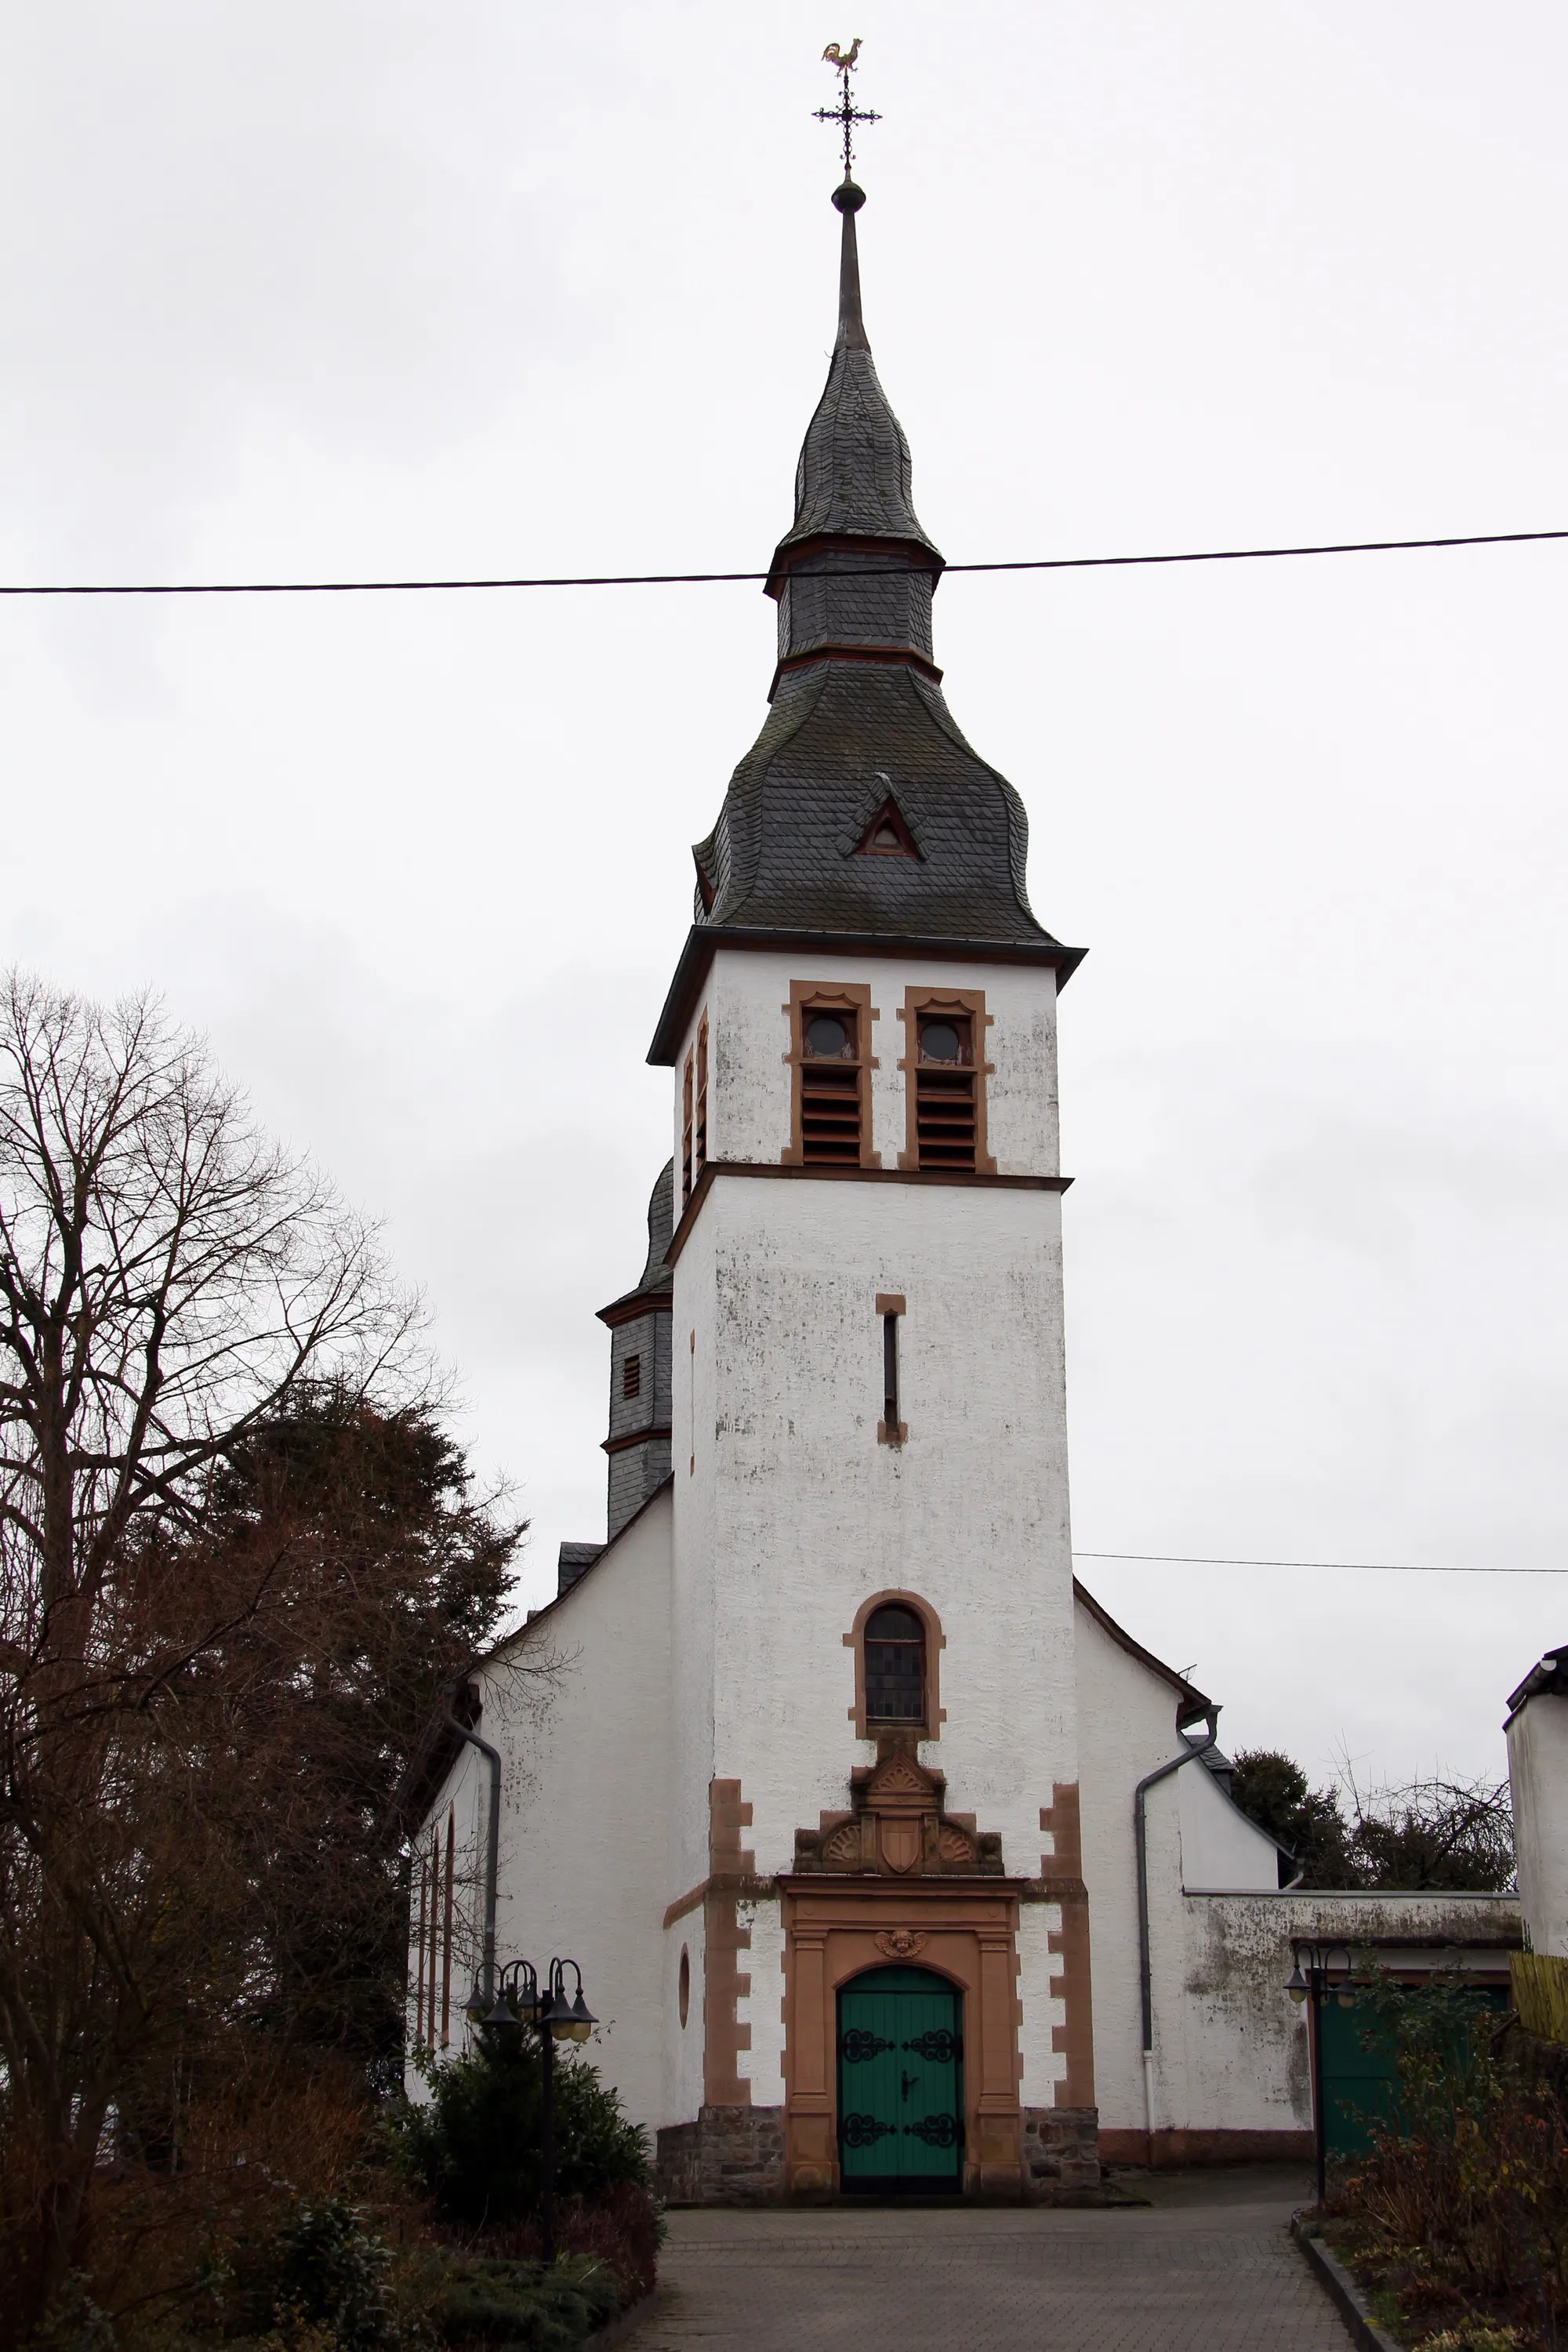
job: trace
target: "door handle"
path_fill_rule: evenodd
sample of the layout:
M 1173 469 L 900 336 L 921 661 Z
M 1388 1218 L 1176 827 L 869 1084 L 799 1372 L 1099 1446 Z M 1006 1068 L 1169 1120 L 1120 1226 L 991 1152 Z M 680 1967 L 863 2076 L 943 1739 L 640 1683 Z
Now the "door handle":
M 920 2078 L 905 2072 L 901 2075 L 901 2096 L 904 2102 L 908 2101 L 911 2088 L 917 2085 Z

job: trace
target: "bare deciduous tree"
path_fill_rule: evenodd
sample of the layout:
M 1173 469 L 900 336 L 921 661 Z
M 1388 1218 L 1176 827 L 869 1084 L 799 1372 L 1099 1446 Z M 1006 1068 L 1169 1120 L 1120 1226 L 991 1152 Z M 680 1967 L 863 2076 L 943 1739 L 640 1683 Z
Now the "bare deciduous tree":
M 417 1311 L 391 1284 L 375 1237 L 309 1165 L 268 1140 L 201 1046 L 144 998 L 108 1011 L 15 974 L 0 986 L 0 2248 L 10 2275 L 0 2301 L 0 2342 L 53 2307 L 81 2255 L 88 2189 L 109 2123 L 155 2075 L 163 2085 L 194 2030 L 243 2000 L 259 1965 L 244 1893 L 259 1764 L 288 1775 L 277 1692 L 309 1693 L 337 1625 L 310 1613 L 324 1579 L 299 1511 L 252 1512 L 238 1532 L 225 1485 L 258 1433 L 326 1388 L 351 1415 L 358 1399 L 408 1412 L 423 1395 Z
M 405 1358 L 416 1318 L 388 1284 L 374 1234 L 344 1207 L 316 1171 L 265 1137 L 196 1040 L 173 1027 L 146 997 L 106 1010 L 12 972 L 0 1003 L 0 1522 L 7 1534 L 7 1636 L 28 1646 L 42 1615 L 57 1652 L 81 1654 L 89 1640 L 95 1594 L 133 1523 L 149 1516 L 185 1517 L 200 1504 L 201 1473 L 305 1376 L 331 1373 L 363 1387 Z

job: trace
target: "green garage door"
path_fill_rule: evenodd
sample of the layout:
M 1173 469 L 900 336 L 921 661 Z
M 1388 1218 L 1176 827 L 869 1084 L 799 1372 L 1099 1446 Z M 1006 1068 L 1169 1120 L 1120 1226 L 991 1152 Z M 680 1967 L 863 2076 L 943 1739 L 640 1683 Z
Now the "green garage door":
M 1389 2122 L 1395 2115 L 1397 2079 L 1394 2043 L 1387 2031 L 1360 2002 L 1342 2007 L 1337 1996 L 1330 1995 L 1321 2011 L 1325 2150 L 1331 2160 L 1364 2155 L 1372 2148 L 1371 2126 Z M 1508 1993 L 1500 1988 L 1478 1987 L 1473 1995 L 1480 2021 L 1492 2022 L 1508 2005 Z
M 844 1987 L 838 1995 L 838 2134 L 842 2181 L 846 2189 L 887 2192 L 955 2189 L 962 2184 L 963 2138 L 961 1998 L 948 1981 L 922 1969 L 886 1968 L 866 1972 Z

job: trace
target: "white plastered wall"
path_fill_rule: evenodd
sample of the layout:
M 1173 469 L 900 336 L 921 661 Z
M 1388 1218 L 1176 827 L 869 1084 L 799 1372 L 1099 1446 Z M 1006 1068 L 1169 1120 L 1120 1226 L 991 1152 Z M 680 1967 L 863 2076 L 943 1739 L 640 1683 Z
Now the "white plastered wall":
M 750 1990 L 737 2003 L 738 2021 L 750 2029 L 750 2048 L 741 2050 L 737 2066 L 742 2079 L 750 2082 L 752 2105 L 775 2106 L 784 2104 L 784 1939 L 780 1905 L 775 1899 L 740 1904 L 739 1926 L 750 1934 L 750 1948 L 742 1957 L 742 1967 L 750 1975 Z
M 1568 1698 L 1543 1692 L 1528 1699 L 1509 1722 L 1507 1735 L 1520 1893 L 1524 1920 L 1536 1953 L 1568 1956 Z
M 869 988 L 872 1011 L 872 1141 L 884 1167 L 893 1169 L 907 1144 L 906 1076 L 897 1066 L 906 1055 L 905 990 L 983 991 L 989 1020 L 984 1034 L 988 1148 L 1001 1174 L 1057 1173 L 1058 1150 L 1055 971 L 1050 968 L 834 956 L 808 957 L 727 950 L 718 953 L 677 1063 L 674 1108 L 676 1165 L 680 1165 L 683 1067 L 704 1013 L 709 1021 L 709 1158 L 745 1162 L 776 1162 L 791 1139 L 793 1072 L 789 1065 L 791 982 Z
M 1037 1875 L 1043 1847 L 1038 1814 L 1057 1782 L 1076 1780 L 1070 1563 L 1061 1346 L 1059 1202 L 1055 1192 L 720 1177 L 676 1265 L 677 1388 L 676 1572 L 682 1817 L 690 1816 L 711 1775 L 738 1779 L 754 1814 L 745 1838 L 763 1874 L 791 1867 L 795 1830 L 847 1803 L 848 1771 L 876 1751 L 853 1735 L 854 1658 L 845 1641 L 862 1601 L 881 1590 L 912 1590 L 940 1616 L 942 1738 L 922 1744 L 922 1759 L 946 1773 L 948 1807 L 1002 1834 L 1005 1867 Z M 900 1402 L 910 1438 L 900 1448 L 878 1443 L 883 1381 L 878 1293 L 900 1293 Z M 682 1436 L 695 1374 L 694 1437 Z M 681 1339 L 695 1328 L 698 1348 L 681 1362 Z
M 1078 1607 L 1076 1643 L 1083 1872 L 1089 1899 L 1096 2097 L 1102 2128 L 1143 2128 L 1143 2102 L 1133 1804 L 1137 1781 L 1179 1751 L 1173 1685 L 1123 1649 L 1087 1608 Z M 1176 1794 L 1167 1780 L 1150 1792 L 1149 1839 L 1152 1864 L 1168 1874 L 1179 1908 L 1181 1874 Z M 1205 1769 L 1195 1762 L 1184 1767 L 1175 1780 Z
M 666 1826 L 669 1740 L 670 1498 L 668 1489 L 652 1500 L 576 1585 L 475 1674 L 483 1708 L 478 1728 L 503 1759 L 497 1947 L 500 1961 L 526 1956 L 542 1971 L 553 1955 L 576 1959 L 598 2024 L 590 2053 L 604 2082 L 619 2089 L 630 2117 L 651 2127 L 665 2120 L 665 2029 L 676 2027 L 673 1985 L 666 1989 Z M 489 1767 L 468 1748 L 452 1774 L 474 1822 L 465 1895 L 467 1941 L 477 1952 L 482 1906 L 483 1797 Z M 444 1821 L 447 1790 L 434 1811 Z
M 662 2016 L 665 2021 L 663 2091 L 660 2124 L 689 2120 L 697 2116 L 704 2099 L 703 1993 L 705 1950 L 705 1912 L 700 1903 L 672 1923 L 665 1934 Z M 679 1963 L 683 1950 L 688 1957 L 689 1998 L 685 2025 L 679 2018 Z
M 795 1830 L 847 1805 L 850 1769 L 874 1759 L 875 1747 L 853 1737 L 854 1658 L 844 1641 L 863 1601 L 884 1589 L 916 1591 L 940 1616 L 942 1737 L 922 1744 L 922 1759 L 946 1774 L 948 1807 L 1002 1834 L 1005 1868 L 1030 1876 L 1041 1866 L 1040 1807 L 1077 1775 L 1062 1335 L 1059 1196 L 1050 1191 L 718 1176 L 676 1266 L 674 1345 L 676 1771 L 670 1884 L 695 1885 L 706 1869 L 707 1790 L 713 1777 L 739 1780 L 752 1822 L 741 1834 L 763 1875 L 792 1866 Z M 777 1163 L 792 1137 L 791 982 L 866 986 L 873 1008 L 872 1143 L 889 1171 L 907 1147 L 905 992 L 911 987 L 984 992 L 988 1148 L 1004 1175 L 1055 1175 L 1058 1150 L 1054 973 L 1048 969 L 724 951 L 716 959 L 673 1074 L 678 1153 L 685 1057 L 705 1016 L 709 1034 L 708 1154 L 711 1162 Z M 775 1906 L 747 1906 L 749 1990 L 738 2005 L 752 2044 L 739 2063 L 759 2106 L 783 2100 L 782 1935 Z M 1058 1907 L 1027 1906 L 1021 1944 L 1026 2097 L 1047 2105 L 1066 2061 L 1052 2049 L 1062 1961 L 1047 1948 Z M 884 1396 L 879 1292 L 904 1296 L 899 1348 L 903 1447 L 877 1442 Z
M 1184 1767 L 1174 1781 L 1178 1806 L 1182 1885 L 1187 1891 L 1248 1891 L 1272 1894 L 1279 1891 L 1279 1850 L 1272 1841 L 1233 1803 L 1212 1774 L 1201 1763 Z

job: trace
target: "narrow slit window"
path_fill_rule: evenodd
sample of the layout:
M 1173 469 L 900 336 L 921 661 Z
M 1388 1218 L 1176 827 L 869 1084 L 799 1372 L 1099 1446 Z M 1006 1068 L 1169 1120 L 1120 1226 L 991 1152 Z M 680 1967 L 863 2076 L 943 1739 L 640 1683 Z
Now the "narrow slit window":
M 416 2028 L 415 2036 L 416 2042 L 423 2042 L 425 2009 L 428 1918 L 433 1891 L 431 1887 L 427 1857 L 421 1852 L 417 1871 L 417 1949 L 415 2007 Z
M 443 1920 L 441 1997 L 441 2043 L 444 2048 L 450 2045 L 451 1983 L 455 1916 L 455 1804 L 449 1804 L 446 1831 L 445 1877 Z
M 624 1362 L 622 1379 L 622 1395 L 624 1399 L 635 1399 L 640 1395 L 641 1384 L 641 1353 L 632 1353 L 627 1356 Z
M 874 1610 L 866 1623 L 864 1637 L 866 1711 L 867 1725 L 923 1724 L 925 1720 L 925 1637 L 923 1622 L 914 1611 L 901 1604 L 889 1602 Z
M 430 1907 L 427 1992 L 427 2022 L 425 2039 L 426 2046 L 433 2050 L 437 2042 L 437 1987 L 440 1934 L 441 1858 L 438 1830 L 432 1827 L 429 1849 L 429 1875 L 432 1892 Z
M 862 1066 L 858 1013 L 848 1007 L 806 1007 L 803 1008 L 799 1069 L 802 1160 L 806 1164 L 859 1165 L 862 1158 Z
M 917 1149 L 920 1168 L 974 1171 L 976 1164 L 976 1080 L 971 1017 L 966 1013 L 931 1013 L 919 1014 L 915 1078 Z
M 889 1437 L 896 1435 L 900 1423 L 899 1389 L 899 1316 L 889 1311 L 883 1316 L 884 1424 Z

